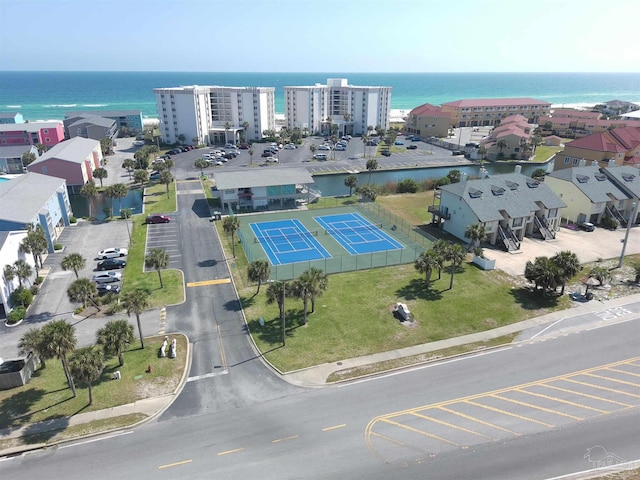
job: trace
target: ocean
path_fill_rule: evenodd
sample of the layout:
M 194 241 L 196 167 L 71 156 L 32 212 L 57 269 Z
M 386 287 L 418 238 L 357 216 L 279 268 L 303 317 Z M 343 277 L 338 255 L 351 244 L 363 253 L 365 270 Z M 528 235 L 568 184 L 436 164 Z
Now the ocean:
M 460 99 L 475 98 L 529 97 L 547 101 L 557 106 L 591 105 L 610 100 L 623 100 L 640 103 L 640 73 L 347 73 L 245 73 L 177 72 L 24 72 L 0 71 L 0 112 L 21 112 L 26 120 L 61 120 L 68 110 L 141 110 L 145 118 L 157 118 L 153 88 L 194 85 L 253 86 L 273 86 L 276 90 L 276 113 L 284 113 L 283 86 L 325 84 L 327 78 L 347 78 L 352 85 L 393 86 L 391 109 L 408 110 L 424 103 L 439 104 Z

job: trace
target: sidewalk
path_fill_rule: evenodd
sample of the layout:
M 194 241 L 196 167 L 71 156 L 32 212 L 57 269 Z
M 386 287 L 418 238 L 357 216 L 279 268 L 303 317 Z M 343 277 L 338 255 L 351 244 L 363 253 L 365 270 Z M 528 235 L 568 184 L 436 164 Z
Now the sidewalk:
M 484 342 L 505 335 L 519 332 L 542 325 L 551 324 L 559 320 L 640 301 L 640 293 L 602 302 L 598 301 L 588 302 L 567 310 L 558 311 L 494 329 L 486 331 L 390 351 L 343 360 L 339 362 L 328 363 L 289 373 L 283 374 L 283 378 L 292 384 L 309 387 L 317 387 L 326 385 L 326 380 L 331 373 L 347 369 L 400 358 L 427 353 L 471 343 Z
M 415 346 L 320 365 L 290 373 L 282 374 L 282 378 L 293 384 L 306 387 L 317 387 L 326 386 L 326 379 L 333 372 L 399 358 L 426 353 L 477 342 L 481 342 L 505 335 L 553 323 L 563 319 L 629 304 L 640 302 L 640 293 L 603 302 L 593 301 L 582 304 L 568 310 L 564 310 L 487 331 Z M 132 413 L 143 413 L 151 419 L 168 408 L 180 392 L 186 380 L 190 362 L 190 357 L 181 383 L 174 393 L 158 397 L 150 398 L 108 409 L 78 414 L 71 417 L 28 425 L 18 428 L 0 430 L 0 441 L 21 437 L 26 430 L 31 434 L 61 429 L 69 426 L 78 425 L 98 420 L 102 420 Z M 45 445 L 26 445 L 0 452 L 0 456 L 43 447 Z

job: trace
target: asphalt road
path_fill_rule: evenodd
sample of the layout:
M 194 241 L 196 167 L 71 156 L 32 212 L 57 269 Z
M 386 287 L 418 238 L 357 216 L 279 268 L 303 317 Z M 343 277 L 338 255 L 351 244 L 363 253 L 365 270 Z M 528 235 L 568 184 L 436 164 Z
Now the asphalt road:
M 0 462 L 1 478 L 87 478 L 86 465 L 91 465 L 92 478 L 137 478 L 314 479 L 340 478 L 397 479 L 433 478 L 444 479 L 480 479 L 547 478 L 591 468 L 588 448 L 601 447 L 612 459 L 629 460 L 640 458 L 639 415 L 640 342 L 637 315 L 631 320 L 602 328 L 514 346 L 392 374 L 339 387 L 304 391 L 275 398 L 264 395 L 219 405 L 202 397 L 199 409 L 188 416 L 177 416 L 175 410 L 188 406 L 182 398 L 161 419 L 141 428 L 108 438 L 74 443 L 28 454 Z M 492 440 L 469 434 L 468 418 L 461 416 L 452 426 L 434 422 L 427 428 L 414 422 L 425 421 L 418 415 L 431 416 L 427 409 L 435 405 L 456 410 L 461 402 L 485 403 L 487 397 L 573 380 L 572 393 L 577 400 L 562 404 L 527 400 L 535 405 L 528 407 L 515 403 L 487 412 L 482 418 L 467 412 L 474 420 L 475 430 L 492 429 Z M 233 366 L 229 374 L 189 383 L 215 397 L 220 383 L 235 375 Z M 404 427 L 381 432 L 372 439 L 370 427 L 383 418 L 393 418 Z M 464 435 L 469 441 L 454 445 L 434 441 L 436 437 L 459 441 Z M 409 421 L 398 416 L 399 412 L 413 416 Z M 570 401 L 559 393 L 552 396 Z M 583 406 L 604 410 L 599 413 Z M 546 425 L 527 420 L 535 418 Z

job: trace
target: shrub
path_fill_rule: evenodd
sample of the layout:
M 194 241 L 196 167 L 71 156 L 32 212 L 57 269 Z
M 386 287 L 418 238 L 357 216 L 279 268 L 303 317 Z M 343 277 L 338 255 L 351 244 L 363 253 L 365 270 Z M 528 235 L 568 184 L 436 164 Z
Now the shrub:
M 77 218 L 73 216 L 72 215 L 69 219 L 70 224 L 74 224 L 77 223 Z
M 75 309 L 74 312 L 75 315 L 78 315 L 83 312 L 84 308 L 85 307 L 79 307 Z
M 418 183 L 413 179 L 410 178 L 400 181 L 397 186 L 397 193 L 416 193 L 418 189 Z
M 618 221 L 612 217 L 607 215 L 606 215 L 602 217 L 601 222 L 601 226 L 609 230 L 616 230 L 618 227 Z
M 7 317 L 8 322 L 6 323 L 10 324 L 14 324 L 22 320 L 26 317 L 26 308 L 22 307 L 23 306 L 19 306 L 17 307 L 16 307 L 11 311 Z
M 105 312 L 106 314 L 111 316 L 114 315 L 118 314 L 120 312 L 124 309 L 123 305 L 117 302 L 117 298 L 116 300 L 109 304 Z
M 30 289 L 27 289 L 21 286 L 15 290 L 11 293 L 10 298 L 12 304 L 19 304 L 24 307 L 28 307 L 32 303 L 33 299 L 33 295 Z
M 59 251 L 63 249 L 63 245 L 58 243 L 55 243 L 54 245 L 54 249 L 55 251 Z
M 35 284 L 31 286 L 29 290 L 33 296 L 37 295 L 39 293 L 39 289 L 38 285 L 35 285 Z
M 482 248 L 480 247 L 474 247 L 473 249 L 473 253 L 476 257 L 483 258 L 484 258 L 484 253 Z

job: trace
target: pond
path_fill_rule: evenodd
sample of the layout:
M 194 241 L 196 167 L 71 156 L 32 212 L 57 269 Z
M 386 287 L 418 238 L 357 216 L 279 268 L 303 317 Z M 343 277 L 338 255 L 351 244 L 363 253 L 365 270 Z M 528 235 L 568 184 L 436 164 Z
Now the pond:
M 436 179 L 446 176 L 449 171 L 455 169 L 470 176 L 480 177 L 480 164 L 442 167 L 428 167 L 394 170 L 380 170 L 371 172 L 371 184 L 383 185 L 390 181 L 397 183 L 406 179 L 413 179 L 418 183 L 428 179 Z M 349 187 L 344 186 L 344 180 L 350 173 L 313 175 L 315 184 L 311 187 L 320 191 L 323 197 L 331 197 L 349 194 Z M 484 167 L 490 175 L 515 172 L 516 163 L 485 163 Z M 521 165 L 521 172 L 526 175 L 530 175 L 534 170 L 541 168 L 551 172 L 554 164 L 550 162 L 545 164 L 539 163 Z M 359 184 L 369 183 L 369 172 L 365 170 L 357 174 Z
M 126 197 L 121 199 L 107 199 L 101 193 L 93 199 L 91 207 L 91 215 L 98 220 L 104 220 L 106 216 L 104 212 L 104 207 L 112 207 L 114 215 L 119 215 L 120 210 L 126 208 L 130 208 L 133 214 L 138 214 L 143 212 L 143 190 L 139 189 L 131 189 Z M 69 197 L 74 216 L 78 218 L 90 216 L 88 199 L 78 194 L 70 194 Z

